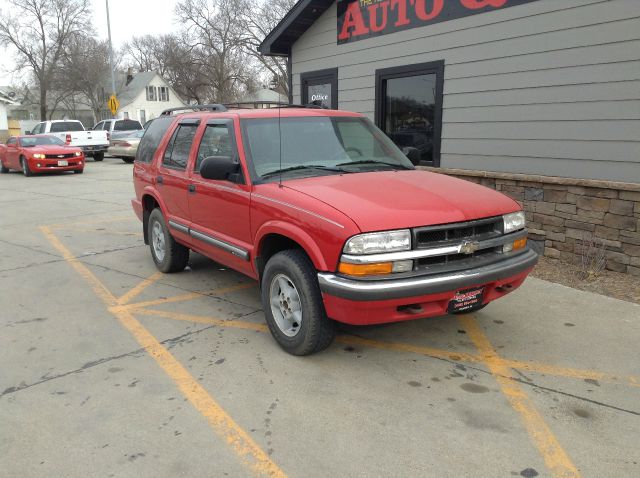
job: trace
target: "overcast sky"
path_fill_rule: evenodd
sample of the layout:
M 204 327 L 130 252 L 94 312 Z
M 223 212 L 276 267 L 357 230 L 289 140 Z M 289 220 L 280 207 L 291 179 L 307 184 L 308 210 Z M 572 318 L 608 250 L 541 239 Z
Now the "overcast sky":
M 171 32 L 176 29 L 173 19 L 173 11 L 177 0 L 109 0 L 112 39 L 115 49 L 134 36 L 138 36 L 146 34 L 155 34 Z M 93 8 L 93 20 L 96 36 L 102 39 L 107 39 L 106 0 L 92 0 Z M 14 52 L 0 47 L 0 85 L 6 85 L 12 83 L 12 76 L 6 72 L 13 66 L 12 56 Z M 0 10 L 7 11 L 8 4 L 6 0 L 0 0 Z

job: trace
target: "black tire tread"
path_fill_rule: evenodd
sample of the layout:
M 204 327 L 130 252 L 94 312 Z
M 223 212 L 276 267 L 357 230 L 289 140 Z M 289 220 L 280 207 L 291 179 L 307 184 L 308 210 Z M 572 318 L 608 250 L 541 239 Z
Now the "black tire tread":
M 0 173 L 3 174 L 9 173 L 9 168 L 5 167 L 4 163 L 0 163 Z
M 21 156 L 21 164 L 23 169 L 23 173 L 25 177 L 31 177 L 33 174 L 29 167 L 27 159 L 23 156 Z

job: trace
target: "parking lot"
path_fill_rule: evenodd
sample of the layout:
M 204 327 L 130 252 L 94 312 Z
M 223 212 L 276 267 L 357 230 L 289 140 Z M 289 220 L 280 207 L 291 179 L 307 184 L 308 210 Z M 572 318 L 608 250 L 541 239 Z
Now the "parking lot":
M 640 306 L 530 278 L 520 290 L 470 316 L 452 316 L 367 328 L 343 327 L 327 352 L 301 358 L 281 352 L 265 326 L 256 282 L 193 253 L 187 271 L 166 276 L 157 272 L 130 204 L 133 193 L 131 166 L 111 157 L 100 163 L 89 162 L 83 174 L 25 178 L 17 172 L 0 176 L 0 284 L 2 288 L 0 326 L 0 453 L 3 476 L 100 477 L 246 476 L 313 477 L 510 477 L 629 477 L 640 476 Z

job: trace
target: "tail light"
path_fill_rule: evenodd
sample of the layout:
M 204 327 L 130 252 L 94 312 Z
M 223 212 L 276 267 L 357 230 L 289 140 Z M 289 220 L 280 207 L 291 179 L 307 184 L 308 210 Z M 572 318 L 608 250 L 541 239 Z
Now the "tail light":
M 71 134 L 66 134 L 66 143 L 67 145 L 71 144 L 72 139 Z

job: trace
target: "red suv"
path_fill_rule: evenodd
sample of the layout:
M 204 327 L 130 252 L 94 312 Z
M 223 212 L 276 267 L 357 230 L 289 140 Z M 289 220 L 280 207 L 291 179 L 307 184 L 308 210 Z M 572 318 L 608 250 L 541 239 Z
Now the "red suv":
M 307 108 L 231 109 L 212 104 L 201 111 L 178 114 L 169 110 L 150 124 L 140 144 L 134 168 L 136 198 L 131 203 L 143 223 L 144 239 L 158 268 L 165 273 L 184 270 L 191 249 L 259 281 L 266 320 L 277 343 L 290 354 L 304 355 L 323 350 L 333 341 L 335 321 L 361 325 L 390 322 L 474 311 L 520 286 L 537 261 L 537 254 L 527 246 L 524 212 L 513 199 L 487 188 L 454 178 L 415 169 L 408 157 L 365 116 L 349 112 Z M 419 152 L 408 148 L 404 153 L 413 158 Z

